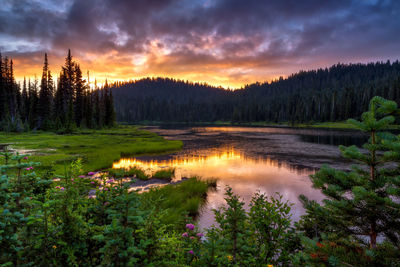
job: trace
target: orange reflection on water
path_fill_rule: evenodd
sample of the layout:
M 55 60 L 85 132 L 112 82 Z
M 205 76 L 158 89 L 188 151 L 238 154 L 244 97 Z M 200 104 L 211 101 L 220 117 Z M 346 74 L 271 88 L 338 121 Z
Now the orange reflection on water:
M 175 168 L 175 178 L 179 179 L 186 176 L 198 175 L 204 177 L 219 177 L 224 179 L 231 175 L 250 176 L 254 179 L 257 174 L 261 174 L 260 170 L 265 176 L 267 168 L 269 174 L 275 174 L 280 177 L 285 170 L 292 172 L 300 172 L 300 170 L 288 165 L 269 158 L 257 157 L 259 158 L 248 157 L 243 153 L 231 147 L 225 147 L 216 149 L 210 149 L 202 151 L 198 151 L 194 154 L 188 155 L 180 155 L 167 160 L 143 160 L 135 158 L 123 158 L 113 164 L 113 168 L 123 168 L 127 169 L 137 167 L 143 169 L 146 173 L 151 174 L 163 168 Z

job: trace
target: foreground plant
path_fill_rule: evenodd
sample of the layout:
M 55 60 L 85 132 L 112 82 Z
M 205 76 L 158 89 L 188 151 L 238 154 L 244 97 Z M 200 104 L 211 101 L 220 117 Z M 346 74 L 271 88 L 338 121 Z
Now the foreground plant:
M 291 255 L 299 248 L 299 240 L 291 225 L 290 213 L 291 205 L 287 202 L 282 201 L 281 195 L 267 197 L 265 194 L 257 193 L 254 195 L 250 203 L 250 211 L 246 212 L 244 208 L 244 202 L 228 187 L 225 194 L 227 206 L 214 211 L 216 221 L 219 227 L 212 227 L 207 230 L 206 239 L 202 247 L 201 256 L 199 260 L 201 266 L 253 266 L 282 265 L 290 265 L 292 261 Z

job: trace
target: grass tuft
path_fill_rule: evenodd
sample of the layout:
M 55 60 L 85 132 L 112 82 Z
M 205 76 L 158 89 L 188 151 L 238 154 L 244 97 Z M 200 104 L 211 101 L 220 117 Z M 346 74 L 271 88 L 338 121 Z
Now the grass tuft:
M 164 180 L 171 181 L 175 174 L 175 168 L 166 168 L 168 169 L 163 169 L 158 171 L 154 173 L 153 178 L 163 179 Z
M 110 176 L 118 179 L 119 178 L 132 177 L 136 177 L 137 179 L 144 180 L 148 180 L 149 178 L 149 176 L 145 174 L 145 172 L 141 169 L 137 167 L 132 167 L 134 168 L 127 169 L 121 168 L 117 169 L 113 169 L 111 168 L 107 170 L 109 175 Z

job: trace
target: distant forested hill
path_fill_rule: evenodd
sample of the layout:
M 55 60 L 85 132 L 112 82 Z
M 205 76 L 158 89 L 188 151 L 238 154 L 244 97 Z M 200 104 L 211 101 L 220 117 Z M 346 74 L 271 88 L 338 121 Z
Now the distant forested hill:
M 255 83 L 238 90 L 230 91 L 204 84 L 192 83 L 171 79 L 157 78 L 153 79 L 149 78 L 130 82 L 113 84 L 112 91 L 114 98 L 118 121 L 128 122 L 151 121 L 178 122 L 212 122 L 217 120 L 239 122 L 265 121 L 270 122 L 292 122 L 331 121 L 343 120 L 352 117 L 359 117 L 363 111 L 367 110 L 369 101 L 375 94 L 395 101 L 400 104 L 400 63 L 396 61 L 392 63 L 388 61 L 366 64 L 338 64 L 329 68 L 310 71 L 301 71 L 285 79 L 281 79 L 268 83 Z

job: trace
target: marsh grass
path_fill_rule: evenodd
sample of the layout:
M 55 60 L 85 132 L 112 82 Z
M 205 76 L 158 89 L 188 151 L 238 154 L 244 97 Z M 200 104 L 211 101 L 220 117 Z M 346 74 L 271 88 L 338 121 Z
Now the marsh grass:
M 1 143 L 8 143 L 12 149 L 18 149 L 28 150 L 31 155 L 30 160 L 40 162 L 43 168 L 53 166 L 54 170 L 56 174 L 63 174 L 64 166 L 79 158 L 83 160 L 83 171 L 93 171 L 111 167 L 113 162 L 118 160 L 122 157 L 127 156 L 145 154 L 157 154 L 170 152 L 178 150 L 182 147 L 182 142 L 166 140 L 154 133 L 140 129 L 134 126 L 120 126 L 116 128 L 100 130 L 89 130 L 77 132 L 72 134 L 60 135 L 54 133 L 46 132 L 16 133 L 0 133 L 0 137 Z M 0 164 L 2 164 L 3 159 L 0 159 Z
M 117 169 L 113 169 L 111 168 L 107 170 L 110 177 L 119 178 L 132 177 L 136 177 L 137 179 L 144 180 L 148 180 L 149 178 L 149 176 L 141 169 L 137 167 L 132 167 L 134 168 L 127 169 L 121 168 Z
M 172 180 L 175 174 L 175 168 L 168 168 L 160 170 L 159 170 L 153 174 L 153 178 L 161 179 L 165 180 L 170 181 Z
M 206 201 L 207 193 L 209 186 L 207 182 L 203 181 L 196 177 L 195 177 L 174 185 L 168 185 L 160 188 L 156 188 L 144 193 L 141 195 L 145 203 L 151 207 L 156 207 L 161 210 L 168 210 L 162 218 L 163 223 L 171 225 L 178 225 L 183 224 L 186 216 L 196 217 L 201 206 Z

